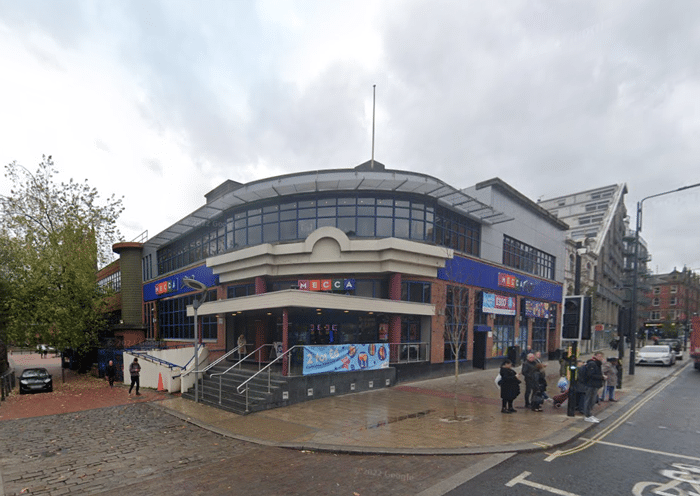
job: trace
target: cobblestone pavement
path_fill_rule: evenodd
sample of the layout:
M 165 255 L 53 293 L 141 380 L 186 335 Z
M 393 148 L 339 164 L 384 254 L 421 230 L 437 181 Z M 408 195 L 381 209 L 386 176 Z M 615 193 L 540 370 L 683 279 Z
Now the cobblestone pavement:
M 369 456 L 306 452 L 256 445 L 226 437 L 192 425 L 146 403 L 133 403 L 70 413 L 0 421 L 0 436 L 3 446 L 0 456 L 0 472 L 6 495 L 83 495 L 166 494 L 170 496 L 212 494 L 300 495 L 307 494 L 350 495 L 397 495 L 416 494 L 487 456 L 456 457 L 444 456 Z

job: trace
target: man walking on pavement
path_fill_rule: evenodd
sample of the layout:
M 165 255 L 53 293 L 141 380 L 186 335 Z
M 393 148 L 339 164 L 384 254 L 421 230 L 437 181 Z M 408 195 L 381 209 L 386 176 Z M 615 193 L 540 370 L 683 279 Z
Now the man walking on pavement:
M 138 362 L 138 358 L 135 357 L 133 361 L 129 366 L 129 370 L 131 378 L 131 385 L 129 391 L 130 395 L 132 390 L 136 386 L 136 395 L 140 395 L 139 390 L 140 383 L 140 379 L 139 375 L 141 368 L 140 364 Z
M 535 354 L 531 352 L 527 354 L 526 359 L 521 368 L 521 374 L 523 375 L 525 383 L 525 408 L 531 408 L 531 397 L 537 385 L 533 383 L 535 368 L 537 362 Z
M 586 389 L 584 403 L 584 409 L 585 421 L 593 423 L 600 423 L 599 419 L 592 415 L 592 409 L 598 396 L 598 391 L 603 385 L 605 377 L 602 371 L 602 363 L 605 355 L 601 352 L 596 352 L 586 363 L 584 371 L 584 382 Z

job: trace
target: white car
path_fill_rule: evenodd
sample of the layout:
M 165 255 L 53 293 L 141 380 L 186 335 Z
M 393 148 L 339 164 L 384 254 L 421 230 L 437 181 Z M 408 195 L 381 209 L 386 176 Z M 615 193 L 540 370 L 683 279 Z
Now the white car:
M 675 354 L 668 345 L 652 345 L 648 346 L 645 346 L 638 351 L 635 358 L 635 365 L 646 364 L 660 364 L 666 366 L 670 366 L 675 364 L 676 358 Z

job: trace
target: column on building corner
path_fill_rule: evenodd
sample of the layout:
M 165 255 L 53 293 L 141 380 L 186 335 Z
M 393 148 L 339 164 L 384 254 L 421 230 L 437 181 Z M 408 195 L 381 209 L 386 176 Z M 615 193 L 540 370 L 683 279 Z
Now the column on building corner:
M 257 350 L 266 343 L 266 335 L 267 321 L 269 320 L 265 314 L 261 319 L 255 321 L 255 349 Z M 266 279 L 260 275 L 255 278 L 255 294 L 257 295 L 266 293 L 267 291 Z M 260 350 L 260 354 L 254 358 L 260 361 L 267 360 L 269 357 L 269 348 L 264 348 Z
M 391 315 L 389 318 L 389 339 L 391 354 L 390 361 L 398 361 L 400 349 L 398 348 L 401 341 L 401 315 Z M 397 300 L 397 301 L 401 299 L 401 293 L 402 277 L 400 273 L 394 273 L 389 276 L 389 300 Z
M 288 309 L 284 307 L 282 316 L 283 322 L 282 321 L 283 333 L 282 341 L 283 345 L 283 353 L 285 353 L 283 360 L 282 372 L 283 376 L 288 376 L 288 354 L 286 354 L 288 347 L 288 324 L 289 320 L 288 315 Z

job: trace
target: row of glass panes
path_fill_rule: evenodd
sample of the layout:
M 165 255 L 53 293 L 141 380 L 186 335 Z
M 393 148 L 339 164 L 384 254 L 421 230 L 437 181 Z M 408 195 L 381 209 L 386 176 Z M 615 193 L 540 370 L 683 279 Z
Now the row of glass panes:
M 159 336 L 163 339 L 194 339 L 194 321 L 193 317 L 188 317 L 186 313 L 186 307 L 192 304 L 195 297 L 191 295 L 183 297 L 166 300 L 162 300 L 158 302 L 158 312 Z M 202 339 L 217 339 L 217 321 L 216 316 L 202 316 L 200 319 L 200 325 L 199 329 Z
M 163 274 L 211 256 L 244 247 L 267 243 L 305 239 L 312 231 L 325 226 L 337 227 L 351 237 L 393 237 L 431 242 L 447 246 L 459 251 L 475 255 L 479 255 L 480 224 L 439 207 L 437 219 L 433 207 L 420 202 L 378 198 L 361 198 L 352 198 L 307 200 L 244 210 L 228 217 L 222 221 L 208 222 L 209 231 L 175 243 L 158 252 L 158 273 Z
M 550 279 L 554 279 L 555 257 L 526 244 L 504 235 L 503 256 L 503 264 L 538 276 Z

